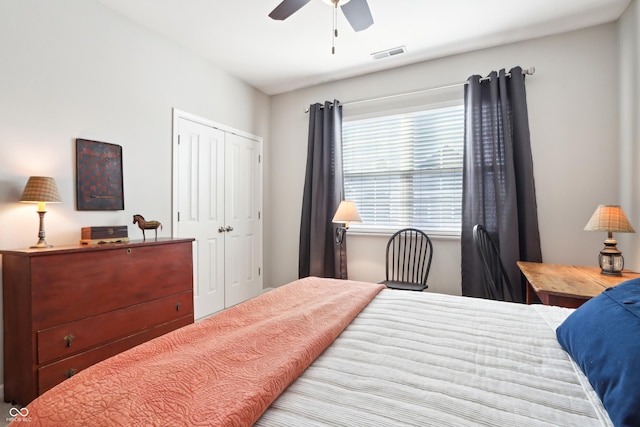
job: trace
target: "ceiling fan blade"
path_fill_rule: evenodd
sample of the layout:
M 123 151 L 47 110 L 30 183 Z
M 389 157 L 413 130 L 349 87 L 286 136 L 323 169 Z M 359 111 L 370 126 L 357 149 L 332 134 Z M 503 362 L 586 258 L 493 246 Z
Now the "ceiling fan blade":
M 347 20 L 356 32 L 361 31 L 369 27 L 373 24 L 373 19 L 368 5 L 366 0 L 352 0 L 341 6 L 341 8 Z
M 297 11 L 305 5 L 311 1 L 309 0 L 283 0 L 269 15 L 269 17 L 275 20 L 284 20 Z

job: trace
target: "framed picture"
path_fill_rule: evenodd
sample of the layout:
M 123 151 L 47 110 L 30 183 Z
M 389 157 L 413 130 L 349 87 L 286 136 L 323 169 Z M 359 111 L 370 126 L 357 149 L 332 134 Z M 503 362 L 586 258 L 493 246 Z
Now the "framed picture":
M 77 210 L 124 210 L 122 159 L 122 147 L 118 145 L 102 142 L 80 139 L 76 139 L 76 173 L 77 195 Z

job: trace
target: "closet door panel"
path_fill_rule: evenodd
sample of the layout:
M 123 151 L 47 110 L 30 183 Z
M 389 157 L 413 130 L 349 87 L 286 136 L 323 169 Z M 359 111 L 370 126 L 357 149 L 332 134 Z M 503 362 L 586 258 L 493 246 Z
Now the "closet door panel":
M 194 312 L 196 320 L 223 309 L 225 301 L 224 271 L 225 251 L 225 222 L 224 198 L 225 194 L 224 180 L 225 144 L 225 132 L 182 118 L 179 122 L 179 143 L 176 151 L 177 179 L 177 198 L 179 217 L 176 232 L 177 236 L 194 237 L 193 257 L 194 267 Z
M 240 136 L 228 133 L 226 139 L 225 168 L 225 221 L 232 229 L 226 233 L 225 251 L 229 256 L 225 265 L 225 280 L 227 284 L 225 292 L 225 303 L 227 307 L 258 295 L 262 289 L 259 252 L 261 247 L 260 235 L 259 186 L 259 145 L 256 141 Z

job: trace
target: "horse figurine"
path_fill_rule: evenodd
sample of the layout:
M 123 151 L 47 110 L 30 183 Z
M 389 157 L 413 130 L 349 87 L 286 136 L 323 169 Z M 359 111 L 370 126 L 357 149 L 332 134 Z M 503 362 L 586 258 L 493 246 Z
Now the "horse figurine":
M 155 238 L 157 241 L 157 230 L 158 228 L 162 229 L 162 224 L 158 221 L 152 220 L 147 222 L 142 215 L 137 214 L 133 216 L 133 224 L 137 223 L 139 227 L 143 233 L 143 240 L 146 240 L 145 230 L 151 229 L 155 230 Z

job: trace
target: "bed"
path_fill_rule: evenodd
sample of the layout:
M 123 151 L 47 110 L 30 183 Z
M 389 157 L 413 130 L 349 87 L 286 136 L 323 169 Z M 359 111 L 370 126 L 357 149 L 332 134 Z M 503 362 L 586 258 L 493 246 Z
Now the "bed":
M 574 340 L 571 329 L 584 330 L 583 326 L 595 317 L 589 309 L 569 328 L 575 310 L 539 305 L 525 305 L 430 293 L 389 290 L 377 284 L 310 277 L 298 280 L 208 318 L 141 345 L 84 370 L 35 399 L 14 419 L 14 426 L 28 420 L 31 426 L 141 425 L 174 426 L 218 425 L 297 426 L 591 426 L 633 425 L 639 401 L 633 395 L 625 410 L 633 414 L 609 414 L 614 407 L 593 388 L 581 365 L 579 342 L 561 345 L 560 324 L 570 341 Z M 572 356 L 563 347 L 571 347 Z

